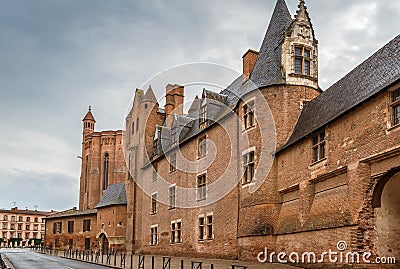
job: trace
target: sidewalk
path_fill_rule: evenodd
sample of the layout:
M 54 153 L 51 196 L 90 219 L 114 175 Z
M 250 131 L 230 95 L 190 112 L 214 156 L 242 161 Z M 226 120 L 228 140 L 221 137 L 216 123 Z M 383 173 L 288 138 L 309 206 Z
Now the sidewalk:
M 72 256 L 63 251 L 53 252 L 46 252 L 48 253 L 39 252 L 48 255 L 58 256 L 64 258 L 78 260 L 100 265 L 104 265 L 111 268 L 144 269 L 152 269 L 156 268 L 169 269 L 298 269 L 301 267 L 273 263 L 275 264 L 267 263 L 263 264 L 256 262 L 245 262 L 234 260 L 210 259 L 198 258 L 159 256 L 154 256 L 148 255 L 144 256 L 140 255 L 125 255 L 118 252 L 116 255 L 100 255 L 98 256 L 87 253 L 84 255 L 81 251 L 77 257 L 75 252 Z

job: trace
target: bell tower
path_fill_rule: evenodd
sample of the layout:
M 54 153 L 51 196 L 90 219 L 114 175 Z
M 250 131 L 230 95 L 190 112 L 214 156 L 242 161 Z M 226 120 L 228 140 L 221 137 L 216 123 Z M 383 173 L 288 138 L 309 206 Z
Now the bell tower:
M 86 134 L 93 133 L 94 131 L 95 124 L 96 122 L 94 117 L 91 111 L 91 107 L 90 105 L 87 113 L 82 121 L 83 121 L 83 136 L 85 137 Z
M 292 23 L 286 32 L 282 46 L 282 60 L 283 74 L 285 77 L 287 84 L 309 86 L 318 89 L 318 42 L 315 36 L 313 27 L 304 0 L 300 0 L 297 11 Z

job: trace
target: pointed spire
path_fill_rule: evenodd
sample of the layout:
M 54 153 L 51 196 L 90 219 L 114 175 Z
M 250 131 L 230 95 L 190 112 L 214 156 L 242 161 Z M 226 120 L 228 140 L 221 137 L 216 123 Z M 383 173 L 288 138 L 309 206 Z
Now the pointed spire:
M 142 100 L 143 103 L 143 101 L 146 102 L 152 102 L 157 103 L 157 99 L 152 89 L 151 85 L 150 85 Z
M 300 0 L 300 2 L 298 6 L 298 10 L 296 12 L 295 19 L 301 21 L 309 22 L 309 16 L 307 10 L 307 6 L 306 8 L 305 2 L 304 0 Z
M 96 122 L 94 117 L 91 111 L 91 107 L 90 105 L 88 111 L 83 120 L 84 121 L 92 121 Z
M 256 63 L 250 78 L 256 85 L 258 87 L 268 86 L 268 85 L 284 83 L 285 81 L 282 73 L 281 62 L 281 45 L 283 41 L 285 32 L 288 29 L 292 22 L 292 18 L 286 4 L 285 0 L 277 0 L 268 28 L 261 47 L 259 53 Z

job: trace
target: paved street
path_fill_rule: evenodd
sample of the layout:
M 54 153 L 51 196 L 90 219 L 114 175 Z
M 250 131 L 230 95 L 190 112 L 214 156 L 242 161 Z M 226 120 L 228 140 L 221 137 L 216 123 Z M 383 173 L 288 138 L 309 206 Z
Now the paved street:
M 104 266 L 96 265 L 78 261 L 66 259 L 64 258 L 46 255 L 34 252 L 29 250 L 23 249 L 0 249 L 0 253 L 6 256 L 10 262 L 14 265 L 15 269 L 101 269 L 110 268 Z

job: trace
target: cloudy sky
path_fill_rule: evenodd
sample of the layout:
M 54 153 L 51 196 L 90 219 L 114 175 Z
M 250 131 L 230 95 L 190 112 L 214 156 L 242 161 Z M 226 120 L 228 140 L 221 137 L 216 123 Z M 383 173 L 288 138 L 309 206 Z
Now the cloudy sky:
M 99 0 L 93 1 L 71 0 L 0 0 L 0 137 L 0 179 L 1 185 L 0 208 L 11 208 L 13 201 L 21 208 L 38 206 L 43 210 L 61 210 L 77 205 L 80 160 L 76 156 L 80 155 L 82 119 L 87 110 L 88 105 L 92 105 L 97 130 L 122 129 L 124 115 L 136 88 L 144 84 L 150 77 L 170 67 L 193 62 L 211 62 L 226 66 L 241 72 L 241 57 L 248 48 L 259 49 L 276 0 L 207 0 L 203 1 L 153 0 Z M 324 90 L 397 35 L 400 31 L 400 2 L 391 0 L 307 0 L 307 4 L 319 43 L 320 85 Z M 294 14 L 298 0 L 286 0 L 290 10 Z M 154 89 L 160 93 L 165 89 Z M 181 81 L 165 81 L 176 83 Z

